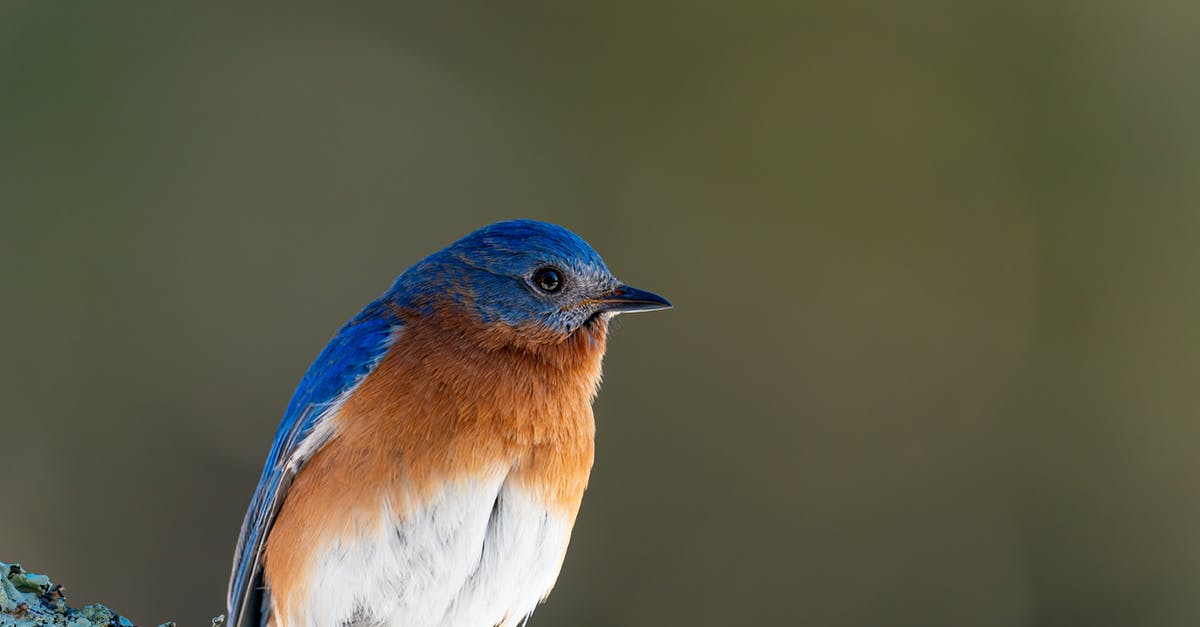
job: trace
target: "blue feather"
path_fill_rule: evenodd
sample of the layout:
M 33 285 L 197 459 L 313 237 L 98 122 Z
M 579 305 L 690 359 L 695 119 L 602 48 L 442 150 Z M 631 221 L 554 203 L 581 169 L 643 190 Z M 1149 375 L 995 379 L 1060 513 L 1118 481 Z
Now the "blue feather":
M 308 369 L 291 399 L 277 432 L 262 475 L 243 523 L 236 553 L 229 591 L 230 624 L 236 627 L 261 624 L 261 563 L 262 547 L 289 485 L 300 465 L 290 459 L 306 443 L 328 408 L 374 368 L 385 353 L 394 328 L 401 323 L 389 301 L 381 298 L 370 304 L 344 325 Z

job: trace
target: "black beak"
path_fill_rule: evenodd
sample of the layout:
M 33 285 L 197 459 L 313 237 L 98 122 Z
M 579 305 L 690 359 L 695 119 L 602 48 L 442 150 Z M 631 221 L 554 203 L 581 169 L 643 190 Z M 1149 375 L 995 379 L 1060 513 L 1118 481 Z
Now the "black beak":
M 622 286 L 594 300 L 600 304 L 600 311 L 609 311 L 618 313 L 650 311 L 672 308 L 671 303 L 662 297 L 650 292 L 626 286 Z

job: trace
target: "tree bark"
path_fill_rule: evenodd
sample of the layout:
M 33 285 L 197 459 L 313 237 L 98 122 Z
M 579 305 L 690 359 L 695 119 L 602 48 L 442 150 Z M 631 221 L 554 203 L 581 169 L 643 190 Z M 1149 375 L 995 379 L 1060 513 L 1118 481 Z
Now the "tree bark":
M 47 627 L 136 627 L 133 623 L 102 604 L 95 603 L 76 610 L 67 605 L 63 586 L 53 583 L 48 576 L 26 572 L 19 564 L 0 563 L 0 627 Z M 224 616 L 218 616 L 212 620 L 212 627 L 221 627 L 224 623 Z M 159 627 L 176 627 L 174 622 L 166 622 Z

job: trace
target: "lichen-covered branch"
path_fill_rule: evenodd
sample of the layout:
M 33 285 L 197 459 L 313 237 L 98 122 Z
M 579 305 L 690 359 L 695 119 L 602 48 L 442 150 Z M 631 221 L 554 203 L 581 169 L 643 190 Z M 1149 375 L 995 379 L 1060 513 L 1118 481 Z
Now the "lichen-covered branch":
M 78 610 L 67 606 L 63 587 L 52 582 L 48 576 L 26 572 L 19 564 L 7 564 L 0 561 L 0 627 L 135 627 L 132 622 L 99 603 L 87 605 Z M 212 627 L 218 627 L 223 624 L 224 616 L 213 619 Z M 174 623 L 168 622 L 159 627 L 174 627 Z

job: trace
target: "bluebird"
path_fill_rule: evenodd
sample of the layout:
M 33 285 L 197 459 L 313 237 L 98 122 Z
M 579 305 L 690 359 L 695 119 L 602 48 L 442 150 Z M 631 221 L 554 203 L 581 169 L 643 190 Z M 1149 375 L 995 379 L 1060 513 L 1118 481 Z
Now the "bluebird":
M 306 371 L 285 412 L 241 528 L 228 593 L 229 624 L 239 627 L 275 626 L 512 627 L 522 623 L 548 595 L 558 576 L 593 463 L 594 425 L 592 402 L 597 392 L 610 319 L 617 314 L 670 308 L 663 297 L 621 284 L 585 240 L 561 227 L 534 220 L 499 222 L 476 231 L 412 266 L 383 294 L 346 323 Z

